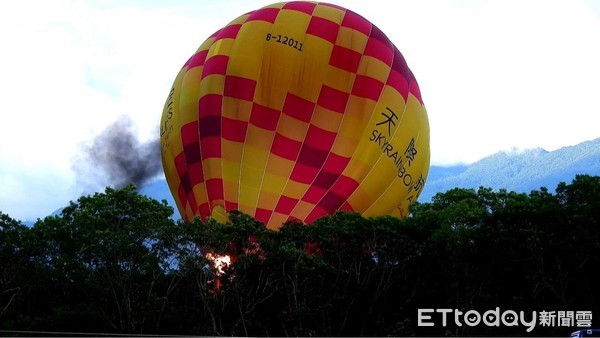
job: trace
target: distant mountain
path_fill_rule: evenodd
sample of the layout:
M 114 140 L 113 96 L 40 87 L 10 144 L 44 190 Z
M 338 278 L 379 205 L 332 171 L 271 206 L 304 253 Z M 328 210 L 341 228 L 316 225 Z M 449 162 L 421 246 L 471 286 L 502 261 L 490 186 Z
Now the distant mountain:
M 570 183 L 577 174 L 600 175 L 600 138 L 572 146 L 564 147 L 554 151 L 548 151 L 538 148 L 519 151 L 499 152 L 469 165 L 439 166 L 431 166 L 428 178 L 419 201 L 428 203 L 437 192 L 444 192 L 456 187 L 476 189 L 481 186 L 512 191 L 528 193 L 532 190 L 546 187 L 552 192 L 560 182 Z M 158 200 L 166 199 L 169 204 L 175 209 L 175 217 L 179 216 L 174 200 L 163 177 L 141 188 L 140 193 Z
M 540 148 L 519 151 L 499 152 L 469 165 L 439 166 L 431 166 L 427 182 L 419 199 L 422 202 L 429 202 L 434 195 L 439 192 L 444 192 L 456 187 L 476 189 L 481 186 L 512 191 L 528 193 L 532 190 L 546 187 L 552 192 L 560 182 L 570 183 L 577 174 L 600 175 L 600 138 L 550 152 Z M 163 177 L 141 187 L 138 191 L 142 194 L 160 201 L 164 199 L 174 208 L 174 216 L 177 220 L 180 216 L 173 197 Z M 33 225 L 34 221 L 27 221 L 26 224 Z M 61 208 L 52 214 L 60 214 Z
M 138 189 L 138 192 L 143 195 L 154 199 L 159 201 L 166 200 L 169 206 L 173 207 L 174 211 L 173 217 L 176 219 L 180 218 L 173 196 L 171 194 L 166 181 L 163 176 L 163 178 L 156 179 Z M 60 216 L 62 211 L 66 207 L 62 207 L 52 212 L 49 216 Z M 36 222 L 32 220 L 24 220 L 26 221 L 21 221 L 24 225 L 31 226 Z
M 176 206 L 175 201 L 164 178 L 159 179 L 155 180 L 150 183 L 143 186 L 138 190 L 140 194 L 147 196 L 159 201 L 166 200 L 168 204 L 174 208 L 174 213 L 178 215 L 177 207 Z
M 499 152 L 469 165 L 461 165 L 445 167 L 441 166 L 431 166 L 429 176 L 424 189 L 419 200 L 427 203 L 437 192 L 444 192 L 455 187 L 476 189 L 481 186 L 512 191 L 528 193 L 532 190 L 546 187 L 552 192 L 560 182 L 570 183 L 577 174 L 600 175 L 600 138 L 572 146 L 564 147 L 554 151 L 549 151 L 539 148 L 520 151 Z

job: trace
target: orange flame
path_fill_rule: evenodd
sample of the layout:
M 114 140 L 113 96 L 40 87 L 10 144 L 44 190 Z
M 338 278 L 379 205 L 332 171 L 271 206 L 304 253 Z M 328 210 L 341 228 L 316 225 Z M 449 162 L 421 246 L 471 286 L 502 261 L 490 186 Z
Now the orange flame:
M 224 274 L 226 268 L 230 266 L 231 264 L 231 257 L 228 255 L 220 255 L 215 253 L 210 252 L 206 253 L 205 258 L 210 262 L 211 262 L 214 267 L 216 271 L 217 276 L 220 276 Z

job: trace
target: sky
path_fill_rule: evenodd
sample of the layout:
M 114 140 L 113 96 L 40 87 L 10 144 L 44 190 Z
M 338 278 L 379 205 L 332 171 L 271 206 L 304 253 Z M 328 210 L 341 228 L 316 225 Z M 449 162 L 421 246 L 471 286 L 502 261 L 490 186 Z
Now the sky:
M 209 35 L 240 15 L 276 1 L 207 0 L 31 1 L 0 1 L 0 155 L 0 211 L 22 221 L 42 218 L 85 192 L 86 186 L 77 175 L 76 163 L 80 160 L 82 148 L 116 121 L 129 120 L 136 136 L 143 142 L 157 140 L 163 105 L 176 74 L 183 64 Z M 380 28 L 400 50 L 419 83 L 430 121 L 432 165 L 443 165 L 473 162 L 499 151 L 511 151 L 539 147 L 552 150 L 600 137 L 600 0 L 402 0 L 396 1 L 330 0 L 360 14 Z

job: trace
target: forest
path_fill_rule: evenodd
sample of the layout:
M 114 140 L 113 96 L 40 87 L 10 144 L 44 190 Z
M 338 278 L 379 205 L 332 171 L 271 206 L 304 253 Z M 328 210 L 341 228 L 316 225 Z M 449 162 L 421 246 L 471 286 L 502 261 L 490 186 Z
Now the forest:
M 173 220 L 174 210 L 166 203 L 143 196 L 131 185 L 121 189 L 106 188 L 104 192 L 80 197 L 56 215 L 37 220 L 31 228 L 0 212 L 0 335 L 93 335 L 108 334 L 246 336 L 566 336 L 578 329 L 573 322 L 565 323 L 556 319 L 555 325 L 538 325 L 529 333 L 524 326 L 456 325 L 452 319 L 443 326 L 438 315 L 433 326 L 419 326 L 418 309 L 512 310 L 526 313 L 584 311 L 592 314 L 591 325 L 600 323 L 600 176 L 577 175 L 571 183 L 561 183 L 552 191 L 542 187 L 527 194 L 481 187 L 477 190 L 457 188 L 435 195 L 430 203 L 413 203 L 409 217 L 401 219 L 390 217 L 365 218 L 355 213 L 341 212 L 320 219 L 309 225 L 289 221 L 278 231 L 269 230 L 261 223 L 240 212 L 231 212 L 229 224 L 198 220 L 189 223 Z

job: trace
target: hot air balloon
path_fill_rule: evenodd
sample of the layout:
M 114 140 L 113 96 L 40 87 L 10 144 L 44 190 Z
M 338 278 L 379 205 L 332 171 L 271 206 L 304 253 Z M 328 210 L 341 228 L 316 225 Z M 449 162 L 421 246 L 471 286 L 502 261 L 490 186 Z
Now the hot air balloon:
M 188 221 L 196 217 L 226 221 L 229 211 L 239 210 L 263 222 L 271 229 L 277 229 L 289 219 L 308 223 L 339 210 L 358 212 L 365 216 L 391 215 L 402 217 L 407 215 L 409 205 L 417 199 L 426 181 L 429 168 L 429 122 L 418 85 L 403 56 L 381 30 L 357 13 L 333 4 L 313 2 L 294 1 L 273 4 L 240 16 L 210 36 L 179 71 L 165 103 L 160 127 L 162 159 L 165 176 L 183 219 Z

